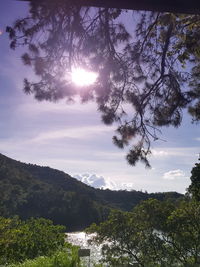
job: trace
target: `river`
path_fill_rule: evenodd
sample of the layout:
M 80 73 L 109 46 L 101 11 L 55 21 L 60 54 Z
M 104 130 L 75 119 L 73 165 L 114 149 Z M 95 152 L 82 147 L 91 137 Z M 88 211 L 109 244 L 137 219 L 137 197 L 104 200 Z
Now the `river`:
M 94 267 L 94 263 L 98 263 L 101 258 L 101 247 L 103 246 L 98 246 L 93 244 L 89 244 L 88 242 L 89 238 L 90 240 L 94 234 L 87 234 L 84 232 L 74 232 L 70 233 L 67 233 L 67 241 L 75 245 L 80 246 L 80 248 L 86 249 L 90 249 L 90 267 Z M 89 259 L 88 257 L 84 257 L 84 262 L 89 265 Z

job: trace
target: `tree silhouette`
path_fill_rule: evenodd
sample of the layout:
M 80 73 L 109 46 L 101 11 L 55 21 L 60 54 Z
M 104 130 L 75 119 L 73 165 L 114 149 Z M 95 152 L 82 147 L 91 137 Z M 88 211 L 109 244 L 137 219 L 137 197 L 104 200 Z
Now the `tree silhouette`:
M 191 178 L 190 176 L 191 182 L 191 183 L 188 189 L 188 193 L 191 194 L 192 198 L 196 200 L 197 201 L 199 201 L 200 199 L 200 163 L 196 163 L 191 172 Z
M 148 156 L 151 152 L 151 141 L 159 139 L 160 127 L 172 125 L 177 128 L 181 123 L 183 109 L 188 107 L 194 121 L 200 120 L 200 91 L 199 86 L 200 66 L 199 62 L 200 52 L 199 35 L 200 15 L 180 15 L 168 13 L 144 12 L 134 12 L 133 15 L 137 23 L 133 21 L 132 32 L 127 29 L 131 27 L 123 22 L 128 10 L 112 8 L 98 8 L 74 6 L 64 0 L 52 1 L 31 1 L 29 13 L 25 18 L 17 20 L 12 27 L 7 27 L 11 42 L 10 46 L 14 49 L 21 45 L 26 47 L 27 51 L 22 57 L 24 64 L 32 66 L 39 79 L 35 82 L 24 79 L 24 89 L 26 93 L 31 93 L 39 100 L 55 101 L 64 98 L 71 102 L 76 95 L 80 95 L 82 102 L 92 100 L 96 102 L 104 123 L 109 124 L 115 123 L 117 127 L 117 134 L 113 138 L 113 142 L 120 148 L 130 145 L 130 149 L 126 159 L 133 166 L 140 160 L 149 168 Z M 98 73 L 98 78 L 95 84 L 81 90 L 72 83 L 70 73 L 73 67 L 81 67 Z

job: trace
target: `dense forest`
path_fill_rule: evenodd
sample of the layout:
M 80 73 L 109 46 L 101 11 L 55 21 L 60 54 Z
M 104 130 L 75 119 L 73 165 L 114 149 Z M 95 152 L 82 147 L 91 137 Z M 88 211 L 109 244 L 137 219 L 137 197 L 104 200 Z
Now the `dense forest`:
M 195 267 L 200 266 L 200 241 L 199 243 L 200 232 L 200 163 L 196 163 L 191 172 L 191 183 L 184 198 L 175 201 L 168 199 L 164 201 L 160 201 L 155 199 L 149 199 L 137 205 L 129 212 L 115 210 L 110 213 L 108 219 L 98 225 L 92 224 L 86 231 L 94 234 L 91 241 L 97 244 L 102 244 L 102 261 L 106 263 L 106 266 L 127 266 L 150 267 Z
M 132 211 L 124 211 L 114 208 L 116 201 L 113 200 L 109 202 L 108 197 L 103 202 L 101 194 L 108 193 L 108 190 L 96 190 L 81 183 L 61 172 L 69 182 L 69 188 L 67 188 L 67 184 L 59 175 L 55 176 L 56 181 L 47 178 L 52 169 L 48 168 L 48 176 L 45 171 L 46 168 L 22 163 L 13 160 L 1 155 L 2 167 L 5 171 L 8 166 L 12 166 L 10 174 L 16 173 L 15 185 L 10 184 L 10 191 L 20 192 L 21 185 L 21 206 L 29 201 L 28 194 L 23 198 L 22 184 L 28 185 L 27 177 L 25 176 L 20 181 L 20 170 L 24 175 L 29 175 L 30 183 L 30 187 L 34 187 L 34 178 L 40 189 L 45 191 L 44 187 L 50 188 L 54 185 L 58 192 L 62 189 L 67 195 L 67 189 L 76 190 L 71 192 L 78 195 L 78 189 L 83 200 L 84 189 L 93 191 L 93 195 L 88 196 L 88 201 L 93 208 L 90 219 L 95 219 L 94 213 L 101 215 L 107 203 L 107 220 L 97 224 L 95 223 L 91 224 L 89 228 L 85 229 L 86 233 L 95 233 L 95 235 L 90 235 L 89 244 L 94 243 L 101 246 L 101 262 L 94 261 L 91 266 L 96 267 L 112 266 L 169 267 L 191 267 L 200 266 L 200 245 L 199 241 L 200 231 L 200 202 L 199 204 L 200 189 L 199 185 L 200 163 L 196 163 L 191 172 L 191 183 L 184 198 L 174 193 L 153 194 L 162 200 L 150 198 L 141 202 L 133 207 Z M 68 267 L 73 266 L 82 267 L 86 266 L 85 262 L 81 260 L 79 253 L 79 247 L 67 243 L 65 226 L 54 225 L 52 221 L 44 218 L 30 218 L 25 220 L 21 220 L 18 215 L 11 218 L 0 217 L 0 265 L 11 267 L 39 267 L 43 266 L 56 267 Z M 46 210 L 58 210 L 58 215 L 63 210 L 66 202 L 62 199 L 60 208 L 56 202 L 47 207 L 46 198 L 42 203 L 42 207 L 46 206 Z M 69 206 L 70 201 L 67 206 L 69 213 L 65 214 L 65 218 L 73 216 L 73 211 L 81 207 L 80 203 L 81 198 L 77 198 L 75 209 L 70 210 Z M 73 218 L 75 223 L 82 218 L 82 213 Z M 42 172 L 47 181 L 42 181 L 38 178 Z M 122 199 L 123 193 L 126 200 L 126 194 L 131 192 L 119 192 Z M 6 190 L 3 190 L 4 201 L 6 205 Z M 33 203 L 39 205 L 36 200 L 30 204 L 30 210 Z M 82 206 L 83 209 L 88 210 L 84 202 Z M 29 211 L 29 215 L 32 214 L 37 217 L 34 213 L 36 207 L 33 212 Z M 52 170 L 53 175 L 60 171 Z M 38 208 L 39 216 L 43 212 Z M 17 207 L 18 201 L 15 208 L 12 204 L 14 211 Z M 7 200 L 10 197 L 7 191 Z M 113 192 L 118 193 L 110 191 L 110 199 Z M 43 201 L 40 195 L 39 201 Z M 84 227 L 80 223 L 78 227 Z M 84 222 L 89 224 L 89 220 Z M 96 217 L 97 221 L 101 219 Z M 94 201 L 91 196 L 95 197 Z M 29 167 L 32 171 L 28 171 Z M 52 217 L 56 215 L 52 213 Z M 23 214 L 21 216 L 28 217 Z M 41 167 L 41 173 L 39 171 Z
M 111 209 L 118 209 L 126 211 L 130 211 L 131 209 L 142 201 L 151 198 L 159 200 L 174 199 L 182 198 L 181 194 L 175 192 L 159 193 L 154 193 L 148 194 L 147 192 L 135 191 L 116 191 L 96 189 L 89 186 L 71 177 L 64 172 L 47 167 L 43 167 L 35 165 L 22 163 L 0 154 L 0 216 L 9 217 L 17 214 L 21 219 L 27 219 L 31 217 L 41 217 L 52 220 L 56 224 L 61 224 L 66 226 L 68 231 L 81 230 L 93 223 L 98 223 L 107 219 Z

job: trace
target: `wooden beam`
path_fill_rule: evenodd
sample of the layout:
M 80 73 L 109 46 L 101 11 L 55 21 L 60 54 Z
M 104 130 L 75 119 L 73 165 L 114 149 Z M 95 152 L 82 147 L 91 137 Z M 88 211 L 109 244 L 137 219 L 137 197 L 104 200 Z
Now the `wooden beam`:
M 200 14 L 200 0 L 147 0 L 65 0 L 67 1 L 72 5 L 87 6 L 96 7 L 117 8 L 121 9 L 138 10 L 154 11 L 163 12 L 181 13 L 196 14 Z M 36 1 L 40 2 L 46 0 L 18 0 L 21 1 Z

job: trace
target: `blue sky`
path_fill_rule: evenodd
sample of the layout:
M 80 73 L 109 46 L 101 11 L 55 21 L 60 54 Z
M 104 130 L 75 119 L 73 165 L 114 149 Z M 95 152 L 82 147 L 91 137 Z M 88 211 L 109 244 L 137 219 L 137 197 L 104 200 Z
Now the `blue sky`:
M 19 50 L 13 51 L 9 49 L 9 41 L 4 27 L 11 24 L 16 19 L 22 16 L 26 13 L 26 3 L 10 0 L 1 0 L 0 7 L 0 29 L 2 33 L 0 37 L 0 103 L 1 110 L 0 117 L 0 152 L 8 156 L 24 162 L 29 162 L 52 167 L 63 170 L 71 175 L 75 175 L 79 179 L 94 186 L 106 187 L 107 186 L 114 189 L 124 189 L 147 190 L 148 192 L 169 191 L 173 191 L 184 192 L 190 181 L 190 172 L 198 158 L 200 139 L 200 134 L 199 125 L 195 125 L 191 124 L 191 119 L 186 112 L 184 118 L 182 126 L 178 129 L 170 128 L 163 128 L 163 133 L 161 137 L 164 141 L 154 142 L 152 155 L 150 159 L 152 170 L 145 169 L 144 165 L 139 164 L 135 167 L 129 166 L 125 159 L 126 152 L 119 149 L 112 144 L 112 138 L 115 128 L 114 126 L 106 126 L 102 124 L 100 116 L 94 103 L 91 103 L 82 105 L 78 103 L 72 105 L 68 105 L 63 101 L 56 103 L 38 102 L 31 96 L 25 95 L 22 91 L 24 77 L 34 77 L 31 69 L 23 66 L 20 57 L 22 51 Z

